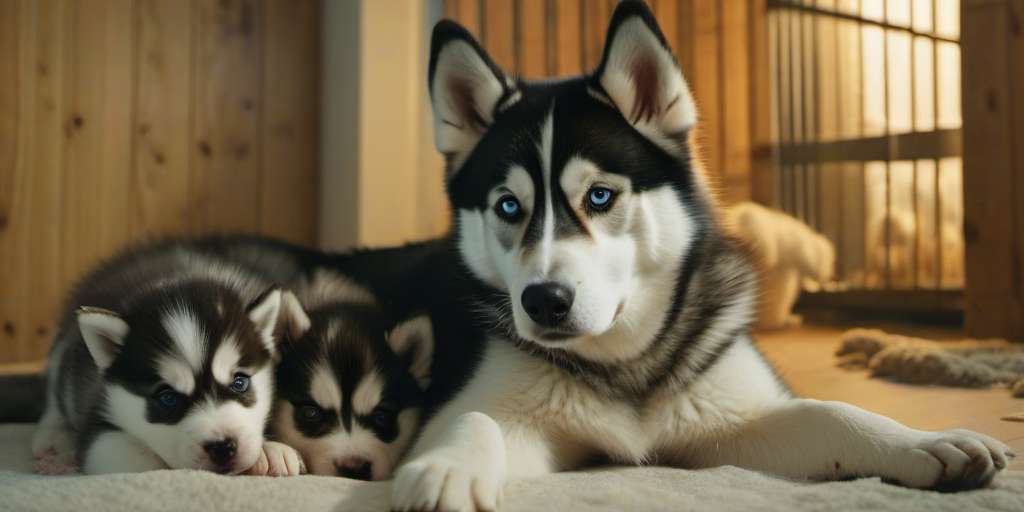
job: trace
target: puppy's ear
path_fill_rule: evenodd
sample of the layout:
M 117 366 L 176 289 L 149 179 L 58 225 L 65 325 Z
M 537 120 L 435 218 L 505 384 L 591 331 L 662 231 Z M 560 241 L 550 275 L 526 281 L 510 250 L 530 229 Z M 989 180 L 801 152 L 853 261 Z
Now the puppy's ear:
M 432 323 L 428 315 L 420 315 L 401 322 L 393 328 L 387 336 L 388 345 L 405 364 L 411 374 L 423 390 L 430 384 L 434 345 Z
M 281 336 L 281 340 L 288 341 L 295 341 L 301 338 L 311 326 L 311 321 L 297 297 L 289 289 L 282 292 L 281 300 L 280 315 L 278 322 L 277 331 Z
M 428 81 L 432 107 L 435 144 L 437 148 L 448 160 L 448 179 L 452 178 L 491 124 L 497 111 L 515 101 L 519 97 L 512 83 L 465 28 L 449 20 L 442 20 L 435 27 L 432 34 Z
M 282 290 L 277 287 L 271 287 L 258 296 L 247 308 L 247 313 L 263 343 L 267 350 L 273 355 L 277 355 L 276 340 L 274 334 L 279 320 L 282 301 Z
M 645 136 L 656 141 L 680 136 L 695 125 L 697 118 L 695 103 L 680 69 L 653 15 L 643 1 L 624 0 L 618 5 L 611 19 L 601 63 L 591 76 L 626 119 Z
M 81 307 L 76 312 L 78 326 L 87 347 L 97 367 L 103 372 L 110 367 L 120 350 L 129 331 L 129 325 L 115 312 L 101 308 L 91 307 Z

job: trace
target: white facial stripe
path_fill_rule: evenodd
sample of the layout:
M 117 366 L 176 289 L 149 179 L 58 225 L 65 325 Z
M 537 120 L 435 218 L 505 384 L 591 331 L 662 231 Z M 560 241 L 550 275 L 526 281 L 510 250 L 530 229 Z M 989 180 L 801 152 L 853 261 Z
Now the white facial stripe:
M 236 342 L 233 336 L 230 336 L 221 342 L 212 360 L 212 373 L 216 381 L 223 385 L 228 385 L 231 381 L 234 373 L 237 368 L 241 356 Z
M 193 371 L 197 373 L 203 369 L 204 357 L 206 350 L 206 334 L 193 313 L 189 309 L 182 308 L 168 312 L 162 320 L 162 324 L 165 330 Z
M 538 147 L 542 170 L 545 204 L 542 214 L 544 215 L 543 232 L 539 247 L 542 276 L 546 276 L 551 266 L 551 254 L 554 237 L 553 184 L 551 179 L 552 171 L 553 131 L 553 117 L 554 103 L 550 109 L 541 128 L 541 141 Z
M 353 395 L 353 400 L 352 404 L 355 414 L 360 415 L 366 415 L 372 412 L 375 407 L 380 403 L 382 397 L 384 382 L 379 374 L 375 371 L 366 375 L 359 383 Z
M 160 357 L 156 364 L 157 372 L 162 381 L 169 385 L 178 392 L 187 395 L 191 395 L 195 387 L 195 382 L 193 373 L 190 364 L 171 355 L 165 355 Z
M 310 397 L 321 407 L 325 409 L 332 409 L 336 411 L 341 409 L 342 393 L 335 379 L 334 373 L 325 364 L 320 364 L 314 372 L 310 381 Z

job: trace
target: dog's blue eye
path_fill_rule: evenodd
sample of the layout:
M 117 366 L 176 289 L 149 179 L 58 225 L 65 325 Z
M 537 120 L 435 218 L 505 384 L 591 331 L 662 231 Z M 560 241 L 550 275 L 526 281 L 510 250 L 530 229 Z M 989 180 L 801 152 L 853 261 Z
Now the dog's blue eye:
M 509 220 L 515 220 L 521 214 L 521 206 L 518 200 L 514 197 L 510 195 L 505 195 L 500 198 L 496 206 L 495 210 L 499 217 Z
M 396 413 L 392 411 L 383 409 L 376 409 L 371 415 L 369 419 L 373 426 L 380 428 L 385 428 L 391 424 L 395 417 Z
M 165 409 L 172 409 L 178 406 L 181 395 L 168 387 L 165 387 L 157 393 L 156 398 L 157 402 Z
M 595 187 L 590 190 L 588 194 L 588 200 L 591 207 L 595 209 L 600 210 L 608 207 L 610 204 L 614 194 L 610 189 L 602 187 Z
M 245 393 L 249 389 L 250 383 L 250 377 L 244 374 L 238 373 L 240 374 L 236 374 L 230 386 L 231 390 L 237 393 Z

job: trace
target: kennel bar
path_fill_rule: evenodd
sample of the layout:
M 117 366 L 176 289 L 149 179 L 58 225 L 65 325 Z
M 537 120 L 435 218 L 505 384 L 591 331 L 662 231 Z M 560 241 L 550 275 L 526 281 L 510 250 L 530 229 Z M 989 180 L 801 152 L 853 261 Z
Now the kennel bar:
M 939 15 L 958 15 L 955 0 L 767 0 L 774 37 L 770 53 L 776 78 L 772 95 L 778 138 L 773 150 L 776 158 L 777 206 L 829 236 L 837 250 L 837 281 L 819 292 L 803 294 L 801 305 L 840 309 L 865 308 L 958 315 L 962 310 L 962 283 L 947 276 L 947 265 L 962 265 L 963 258 L 946 250 L 962 250 L 962 228 L 956 225 L 953 248 L 947 247 L 947 208 L 962 208 L 962 196 L 945 186 L 948 170 L 942 161 L 962 156 L 962 132 L 960 126 L 942 125 L 940 45 L 959 45 L 958 35 L 940 30 Z M 855 94 L 835 76 L 822 76 L 823 43 L 835 44 L 835 74 L 856 75 Z M 929 92 L 923 75 L 929 46 L 932 103 L 921 111 L 917 95 Z M 824 119 L 822 100 L 826 91 L 835 95 L 834 120 Z M 847 132 L 844 117 L 859 116 L 855 133 Z M 853 169 L 859 171 L 859 190 L 847 183 Z M 832 33 L 819 29 L 819 20 L 831 20 Z M 847 216 L 861 216 L 860 225 L 850 229 Z M 838 187 L 838 197 L 830 201 L 825 192 Z M 834 137 L 824 138 L 825 130 L 835 128 Z M 842 52 L 855 46 L 855 57 Z M 934 186 L 928 191 L 926 179 L 930 176 Z M 870 72 L 880 59 L 883 68 Z

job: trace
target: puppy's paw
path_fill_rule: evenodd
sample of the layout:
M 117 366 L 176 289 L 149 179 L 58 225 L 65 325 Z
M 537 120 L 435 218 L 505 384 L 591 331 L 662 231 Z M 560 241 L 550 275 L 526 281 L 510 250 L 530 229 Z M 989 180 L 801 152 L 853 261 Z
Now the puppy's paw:
M 1008 459 L 1016 456 L 1007 445 L 989 436 L 966 430 L 952 430 L 946 432 L 926 433 L 907 451 L 905 459 L 900 462 L 896 474 L 892 478 L 909 487 L 945 490 L 959 490 L 974 489 L 987 486 L 998 472 L 1008 466 Z
M 40 426 L 32 435 L 32 456 L 38 461 L 45 459 L 59 464 L 70 463 L 75 460 L 75 445 L 68 430 L 56 427 Z
M 481 467 L 473 462 L 456 457 L 435 454 L 421 457 L 406 464 L 397 472 L 392 489 L 392 510 L 401 512 L 412 511 L 433 511 L 437 510 L 465 512 L 497 510 L 501 499 L 503 480 L 491 471 L 481 471 Z
M 244 474 L 256 476 L 295 476 L 306 473 L 305 465 L 301 456 L 295 449 L 285 444 L 273 441 L 265 441 L 256 463 Z

